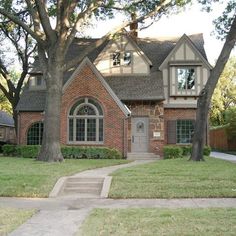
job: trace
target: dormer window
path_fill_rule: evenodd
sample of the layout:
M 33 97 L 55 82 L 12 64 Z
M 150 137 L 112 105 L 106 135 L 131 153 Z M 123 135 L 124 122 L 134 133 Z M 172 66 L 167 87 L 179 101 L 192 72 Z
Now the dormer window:
M 116 52 L 112 54 L 113 66 L 120 66 L 121 62 L 120 64 L 121 61 L 120 60 L 120 52 Z
M 195 69 L 193 68 L 189 68 L 185 67 L 187 68 L 177 68 L 177 74 L 178 90 L 194 90 L 195 88 L 195 84 L 196 76 Z
M 42 76 L 36 76 L 34 77 L 30 77 L 29 82 L 30 88 L 33 89 L 44 89 L 46 85 L 45 86 L 45 81 L 44 81 Z
M 131 65 L 131 52 L 124 52 L 124 65 L 127 66 Z
M 114 52 L 114 54 L 113 52 L 111 56 L 112 62 L 112 64 L 114 67 L 119 66 L 130 66 L 131 64 L 132 59 L 132 55 L 131 52 Z

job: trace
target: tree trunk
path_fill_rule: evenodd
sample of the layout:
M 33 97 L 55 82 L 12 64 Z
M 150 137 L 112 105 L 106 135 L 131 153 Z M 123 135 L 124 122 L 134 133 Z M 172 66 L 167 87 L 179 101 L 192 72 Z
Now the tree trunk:
M 17 137 L 18 131 L 18 114 L 16 110 L 16 107 L 12 107 L 13 111 L 13 116 L 15 131 Z
M 206 126 L 208 117 L 208 113 L 212 96 L 220 76 L 229 58 L 231 52 L 236 42 L 236 15 L 235 15 L 229 32 L 219 57 L 218 58 L 215 66 L 212 70 L 204 89 L 201 92 L 198 101 L 196 115 L 196 122 L 193 140 L 192 151 L 190 160 L 197 161 L 203 160 L 204 136 L 206 130 Z
M 46 77 L 47 88 L 46 97 L 46 102 L 44 118 L 44 125 L 43 140 L 41 149 L 37 160 L 50 162 L 57 161 L 63 161 L 63 157 L 61 152 L 60 141 L 60 115 L 61 109 L 62 87 L 63 76 L 61 59 L 57 60 L 51 60 L 52 62 L 49 61 L 48 69 Z

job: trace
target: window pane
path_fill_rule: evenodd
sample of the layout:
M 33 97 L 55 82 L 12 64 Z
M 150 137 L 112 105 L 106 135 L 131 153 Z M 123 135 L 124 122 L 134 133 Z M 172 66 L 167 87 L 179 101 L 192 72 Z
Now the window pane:
M 42 84 L 42 77 L 37 77 L 37 86 L 41 86 Z
M 178 68 L 177 71 L 178 87 L 179 90 L 191 89 L 195 89 L 195 69 L 193 68 Z
M 85 119 L 76 119 L 76 141 L 85 141 Z
M 29 129 L 27 135 L 27 145 L 40 145 L 42 144 L 43 130 L 43 123 L 41 122 L 40 122 L 33 124 Z
M 113 66 L 119 66 L 120 64 L 120 52 L 117 52 L 112 54 Z
M 192 142 L 192 137 L 194 129 L 193 122 L 192 120 L 178 120 L 177 123 L 177 143 L 185 143 L 187 144 Z
M 129 52 L 125 52 L 124 55 L 124 64 L 125 66 L 129 66 L 131 63 L 131 53 Z
M 103 141 L 103 119 L 99 119 L 99 141 Z
M 96 113 L 94 109 L 90 106 L 86 105 L 83 106 L 78 110 L 77 115 L 96 115 Z
M 80 99 L 79 101 L 74 104 L 70 111 L 69 115 L 73 115 L 74 112 L 77 107 L 81 104 L 85 102 L 85 100 L 84 99 Z
M 102 118 L 103 113 L 101 107 L 98 102 L 93 100 L 89 98 L 83 98 L 83 99 L 76 103 L 77 107 L 74 105 L 71 110 L 74 112 L 70 112 L 69 119 L 68 129 L 69 141 L 86 142 L 97 141 L 95 142 L 103 141 L 103 116 Z M 79 102 L 83 101 L 83 104 L 79 103 Z M 78 110 L 78 106 L 80 106 L 79 108 Z
M 69 119 L 69 141 L 73 141 L 73 119 Z
M 96 119 L 87 119 L 87 141 L 96 141 Z
M 92 99 L 88 99 L 88 103 L 92 104 L 98 109 L 99 115 L 103 115 L 103 112 L 101 107 L 96 101 Z

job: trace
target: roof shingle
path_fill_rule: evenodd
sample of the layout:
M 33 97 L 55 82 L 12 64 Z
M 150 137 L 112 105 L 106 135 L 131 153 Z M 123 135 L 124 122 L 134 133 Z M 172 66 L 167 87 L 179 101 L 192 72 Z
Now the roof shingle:
M 12 117 L 13 116 L 11 116 L 5 112 L 4 111 L 0 111 L 0 125 L 7 126 L 15 127 L 14 126 L 14 121 Z
M 180 38 L 179 36 L 174 38 L 165 39 L 137 38 L 137 44 L 141 50 L 145 53 L 152 63 L 151 74 L 147 76 L 140 76 L 136 75 L 128 76 L 117 75 L 104 77 L 111 88 L 121 100 L 164 100 L 164 96 L 162 74 L 159 70 L 161 64 L 173 49 Z M 17 110 L 24 111 L 43 111 L 45 104 L 45 91 L 36 91 L 38 90 L 30 91 L 26 87 L 17 106 Z M 66 61 L 75 58 L 77 54 L 84 50 L 92 44 L 96 42 L 99 39 L 94 39 L 76 38 L 70 47 L 66 56 Z M 206 54 L 204 48 L 203 34 L 197 34 L 188 36 L 203 57 L 207 60 Z M 87 55 L 93 63 L 103 49 L 104 49 L 108 42 L 107 41 Z M 70 71 L 64 74 L 64 83 L 68 80 L 77 67 L 70 70 Z

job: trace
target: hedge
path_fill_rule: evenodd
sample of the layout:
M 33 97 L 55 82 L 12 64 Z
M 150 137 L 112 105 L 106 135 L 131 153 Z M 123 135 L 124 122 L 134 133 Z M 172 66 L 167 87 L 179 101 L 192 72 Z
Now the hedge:
M 177 146 L 172 146 L 168 145 L 170 146 L 164 146 L 163 150 L 164 154 L 164 159 L 170 159 L 181 158 L 183 153 L 183 151 L 181 147 Z
M 121 153 L 115 149 L 112 149 L 104 147 L 80 147 L 66 146 L 62 146 L 61 149 L 62 154 L 65 159 L 67 158 L 80 159 L 86 158 L 87 159 L 121 159 L 122 157 Z M 27 158 L 35 158 L 37 157 L 39 153 L 40 147 L 39 145 L 4 145 L 3 148 L 3 154 L 7 156 L 17 156 Z
M 191 155 L 192 147 L 191 145 L 184 146 L 180 146 L 176 145 L 177 146 L 166 145 L 168 146 L 164 146 L 164 159 L 170 159 L 179 158 L 183 156 L 189 156 Z M 211 147 L 209 146 L 204 146 L 203 153 L 204 156 L 210 156 L 211 151 Z M 179 150 L 180 149 L 182 150 Z
M 16 156 L 17 154 L 17 152 L 16 145 L 6 144 L 2 146 L 3 155 L 10 156 Z
M 83 158 L 92 159 L 121 159 L 122 157 L 121 153 L 115 149 L 112 149 L 104 147 L 75 147 L 63 146 L 61 149 L 63 157 L 66 158 L 72 158 L 79 159 Z
M 38 155 L 40 150 L 40 145 L 18 145 L 17 148 L 17 156 L 23 157 L 26 158 L 37 158 Z

